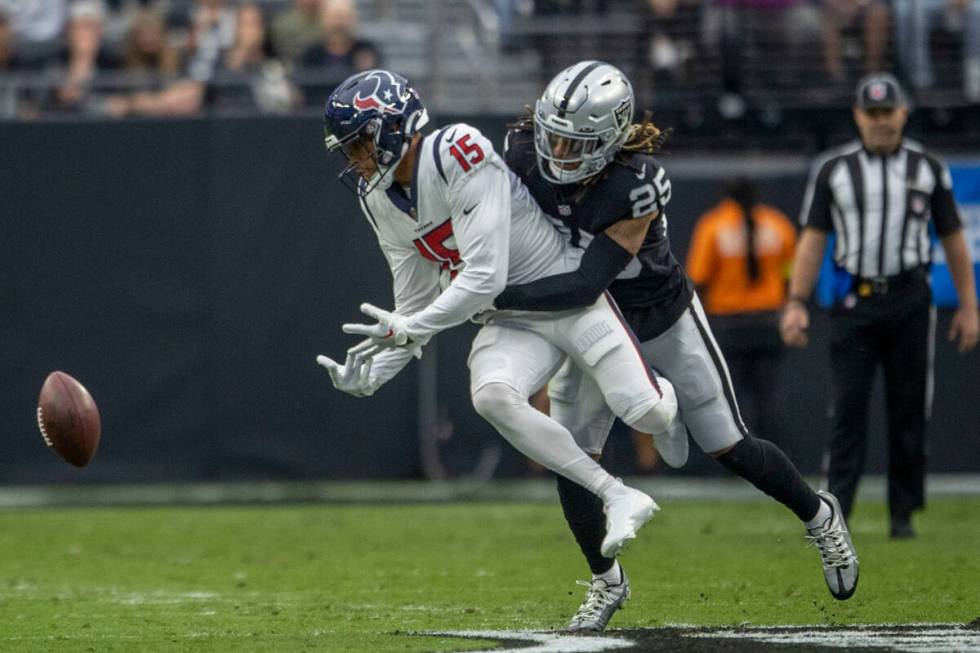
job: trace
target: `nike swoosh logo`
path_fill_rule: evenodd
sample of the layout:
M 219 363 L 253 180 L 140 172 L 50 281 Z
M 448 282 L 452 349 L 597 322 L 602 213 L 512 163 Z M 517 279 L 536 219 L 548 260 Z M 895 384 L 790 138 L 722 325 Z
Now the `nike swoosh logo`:
M 636 173 L 636 177 L 641 180 L 645 179 L 646 166 L 645 162 L 638 173 Z
M 479 206 L 479 202 L 468 209 L 464 209 L 463 212 L 464 215 L 469 215 L 473 210 Z
M 446 142 L 453 142 L 453 140 L 455 136 L 457 130 L 455 129 L 446 137 Z

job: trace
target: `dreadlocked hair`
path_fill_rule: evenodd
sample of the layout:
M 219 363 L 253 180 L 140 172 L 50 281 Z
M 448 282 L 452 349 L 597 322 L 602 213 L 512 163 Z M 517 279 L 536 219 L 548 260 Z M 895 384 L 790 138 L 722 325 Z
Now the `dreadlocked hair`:
M 651 155 L 661 151 L 668 136 L 673 130 L 669 128 L 661 131 L 652 121 L 652 115 L 651 111 L 645 111 L 642 122 L 632 124 L 626 140 L 622 148 L 623 151 L 641 153 Z
M 532 107 L 525 105 L 525 113 L 517 117 L 515 121 L 506 125 L 507 129 L 511 129 L 524 132 L 533 132 L 534 128 L 534 115 Z
M 652 113 L 646 110 L 642 122 L 631 124 L 627 138 L 621 150 L 627 152 L 633 152 L 652 155 L 661 151 L 667 138 L 673 130 L 669 128 L 661 131 L 651 120 Z M 507 125 L 508 129 L 524 132 L 532 132 L 534 128 L 534 116 L 533 109 L 529 106 L 525 106 L 526 113 L 521 115 L 513 122 Z

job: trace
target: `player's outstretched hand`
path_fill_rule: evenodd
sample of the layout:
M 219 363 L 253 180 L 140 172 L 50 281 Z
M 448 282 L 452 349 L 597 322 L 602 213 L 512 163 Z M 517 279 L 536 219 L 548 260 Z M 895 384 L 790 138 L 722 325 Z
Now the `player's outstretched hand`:
M 376 307 L 368 303 L 364 303 L 360 307 L 361 311 L 366 315 L 376 320 L 377 324 L 346 323 L 341 328 L 346 333 L 366 336 L 370 339 L 349 350 L 355 353 L 360 353 L 372 347 L 376 347 L 379 349 L 404 346 L 410 342 L 406 329 L 407 318 Z
M 408 341 L 408 336 L 405 330 L 406 318 L 364 302 L 360 307 L 361 312 L 376 320 L 378 324 L 345 323 L 341 329 L 346 333 L 364 335 L 383 347 L 396 347 L 405 345 Z
M 364 397 L 371 396 L 377 389 L 372 382 L 370 374 L 372 363 L 371 358 L 365 358 L 349 352 L 343 366 L 326 356 L 322 355 L 317 356 L 317 363 L 325 368 L 328 372 L 335 388 L 357 397 Z

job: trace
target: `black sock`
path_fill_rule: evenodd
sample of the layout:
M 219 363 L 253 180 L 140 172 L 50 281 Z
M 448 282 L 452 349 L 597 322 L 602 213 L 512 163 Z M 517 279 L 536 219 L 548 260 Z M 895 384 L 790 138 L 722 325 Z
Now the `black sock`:
M 805 522 L 815 515 L 820 505 L 820 498 L 807 484 L 787 456 L 775 445 L 769 441 L 747 436 L 730 450 L 716 459 L 729 470 L 747 480 L 760 490 L 786 506 Z
M 602 501 L 599 497 L 578 484 L 559 475 L 557 479 L 558 493 L 566 520 L 588 563 L 593 574 L 606 573 L 612 566 L 615 561 L 601 555 L 601 545 L 606 533 L 605 518 Z

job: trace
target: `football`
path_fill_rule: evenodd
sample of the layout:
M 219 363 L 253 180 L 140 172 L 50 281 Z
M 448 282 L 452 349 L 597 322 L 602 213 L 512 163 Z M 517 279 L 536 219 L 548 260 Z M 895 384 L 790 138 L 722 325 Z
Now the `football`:
M 46 378 L 39 395 L 37 411 L 37 420 L 40 431 L 46 445 L 54 450 L 65 461 L 77 467 L 83 467 L 89 464 L 95 455 L 101 437 L 101 422 L 98 408 L 88 391 L 73 377 L 61 371 L 54 371 Z

